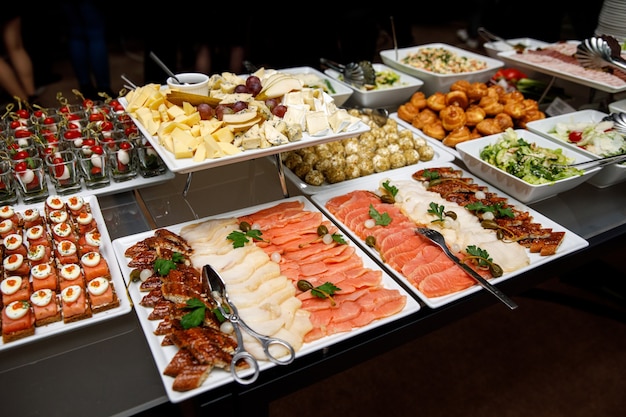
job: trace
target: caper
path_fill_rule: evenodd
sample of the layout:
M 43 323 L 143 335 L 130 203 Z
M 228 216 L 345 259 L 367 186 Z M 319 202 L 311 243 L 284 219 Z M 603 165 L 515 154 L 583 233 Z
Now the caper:
M 388 204 L 393 204 L 395 203 L 395 199 L 393 195 L 389 194 L 383 194 L 380 198 L 381 202 Z
M 498 229 L 496 233 L 497 239 L 499 240 L 503 240 L 505 237 L 504 233 L 502 229 Z
M 320 236 L 324 236 L 329 233 L 328 229 L 325 225 L 321 225 L 317 227 L 317 235 Z
M 494 263 L 490 263 L 489 268 L 491 273 L 493 277 L 498 278 L 496 277 L 501 277 L 503 274 L 503 270 L 499 265 Z
M 482 220 L 481 222 L 481 226 L 486 229 L 499 229 L 500 227 L 497 222 L 496 222 L 492 220 Z
M 131 282 L 135 282 L 140 280 L 140 270 L 138 269 L 133 269 L 130 273 L 130 277 L 129 277 Z
M 452 211 L 448 211 L 444 212 L 444 215 L 451 218 L 451 219 L 455 220 L 457 219 L 457 215 L 456 212 Z
M 297 283 L 297 287 L 299 290 L 304 292 L 314 288 L 312 284 L 306 280 L 298 280 Z
M 242 221 L 239 226 L 240 230 L 244 232 L 247 232 L 251 230 L 251 226 L 248 222 L 244 221 Z
M 374 236 L 370 235 L 366 237 L 365 242 L 367 246 L 371 247 L 375 247 L 376 243 L 376 239 Z

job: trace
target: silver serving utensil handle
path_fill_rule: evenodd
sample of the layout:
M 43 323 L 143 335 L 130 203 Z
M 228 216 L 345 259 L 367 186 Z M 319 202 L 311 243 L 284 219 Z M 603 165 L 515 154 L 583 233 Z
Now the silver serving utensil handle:
M 519 306 L 501 291 L 490 283 L 484 278 L 463 262 L 460 261 L 449 249 L 442 234 L 433 229 L 425 228 L 416 228 L 414 232 L 426 237 L 439 246 L 451 260 L 459 266 L 485 289 L 493 295 L 495 296 L 508 307 L 511 309 L 515 309 Z

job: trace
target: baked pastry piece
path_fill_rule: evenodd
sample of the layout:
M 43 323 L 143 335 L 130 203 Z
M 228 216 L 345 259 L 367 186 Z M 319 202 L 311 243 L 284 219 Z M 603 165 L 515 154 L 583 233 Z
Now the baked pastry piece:
M 438 113 L 435 112 L 429 108 L 425 108 L 415 117 L 411 123 L 413 127 L 422 130 L 426 124 L 434 122 L 439 119 Z
M 444 145 L 452 147 L 456 147 L 457 144 L 472 139 L 472 135 L 470 129 L 466 126 L 461 126 L 457 128 L 448 133 L 448 135 L 441 141 Z
M 443 126 L 445 130 L 450 131 L 465 126 L 466 121 L 466 117 L 465 112 L 460 106 L 454 105 L 448 105 L 441 110 L 439 114 L 440 119 Z
M 426 99 L 427 107 L 436 112 L 438 112 L 443 109 L 446 105 L 446 95 L 441 92 L 435 92 Z
M 14 301 L 4 306 L 2 310 L 2 338 L 4 343 L 9 343 L 35 334 L 35 317 L 32 308 L 27 300 L 21 300 L 19 301 Z
M 87 290 L 91 307 L 93 313 L 97 313 L 111 309 L 119 306 L 119 300 L 113 286 L 113 284 L 108 278 L 102 277 L 96 277 L 87 283 Z
M 64 323 L 70 323 L 85 319 L 92 317 L 93 314 L 88 302 L 85 292 L 85 288 L 78 285 L 69 285 L 61 291 L 61 303 Z
M 442 122 L 439 119 L 430 123 L 424 125 L 423 130 L 424 134 L 439 140 L 443 140 L 447 133 L 443 126 Z
M 411 123 L 413 119 L 421 110 L 409 102 L 399 105 L 398 112 L 398 117 L 402 120 Z
M 466 125 L 471 126 L 476 126 L 480 122 L 485 119 L 486 113 L 484 109 L 476 104 L 472 104 L 467 108 L 465 112 L 466 116 Z
M 35 326 L 39 327 L 62 320 L 61 308 L 59 300 L 56 292 L 49 289 L 41 289 L 32 293 L 30 299 L 35 317 Z
M 425 94 L 421 91 L 417 91 L 411 96 L 410 101 L 410 103 L 417 108 L 417 109 L 422 110 L 427 106 L 426 98 Z

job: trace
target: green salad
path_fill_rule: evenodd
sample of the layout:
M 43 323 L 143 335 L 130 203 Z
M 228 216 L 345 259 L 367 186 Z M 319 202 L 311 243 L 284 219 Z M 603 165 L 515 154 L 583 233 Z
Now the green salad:
M 495 143 L 486 146 L 480 152 L 480 158 L 492 165 L 533 185 L 552 183 L 559 180 L 575 176 L 583 175 L 584 171 L 574 167 L 562 166 L 574 162 L 573 158 L 566 156 L 561 148 L 554 149 L 541 147 L 534 143 L 529 143 L 517 134 L 512 128 L 508 128 Z

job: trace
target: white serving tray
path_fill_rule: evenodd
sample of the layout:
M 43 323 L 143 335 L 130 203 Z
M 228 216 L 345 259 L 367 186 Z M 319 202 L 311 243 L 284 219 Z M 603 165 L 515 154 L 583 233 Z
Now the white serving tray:
M 94 313 L 92 317 L 71 323 L 66 324 L 62 321 L 53 323 L 40 327 L 36 327 L 35 334 L 18 340 L 7 343 L 3 343 L 0 338 L 0 351 L 7 350 L 30 343 L 39 342 L 49 337 L 68 332 L 81 328 L 89 326 L 126 314 L 131 311 L 132 307 L 126 288 L 125 283 L 120 271 L 109 234 L 96 197 L 94 196 L 83 196 L 85 202 L 89 204 L 101 235 L 101 243 L 100 252 L 103 258 L 107 261 L 111 274 L 112 282 L 116 293 L 120 301 L 120 305 L 107 311 L 103 311 L 98 313 Z M 14 206 L 16 212 L 22 212 L 29 207 L 36 207 L 43 213 L 44 202 L 20 207 Z M 63 201 L 67 201 L 67 198 L 62 197 Z
M 128 291 L 132 300 L 136 306 L 135 310 L 155 361 L 170 402 L 176 403 L 234 381 L 230 373 L 221 369 L 213 369 L 201 387 L 187 392 L 177 392 L 172 389 L 173 378 L 163 375 L 163 371 L 178 349 L 174 346 L 161 346 L 162 336 L 157 336 L 153 333 L 159 321 L 147 319 L 151 309 L 140 306 L 140 301 L 146 293 L 140 292 L 137 284 L 130 284 Z M 335 334 L 304 345 L 296 354 L 296 359 L 352 337 L 419 311 L 421 304 L 396 282 L 384 269 L 382 281 L 384 287 L 398 290 L 407 295 L 405 309 L 393 316 L 373 322 L 363 327 L 347 332 Z M 302 201 L 306 210 L 313 211 L 320 210 L 303 196 L 297 196 L 244 209 L 170 226 L 166 228 L 176 234 L 186 225 L 204 221 L 210 218 L 231 218 L 253 213 L 265 208 L 271 207 L 281 202 L 296 200 Z M 125 249 L 148 237 L 153 236 L 151 231 L 116 239 L 113 243 L 115 253 L 124 277 L 128 278 L 131 270 L 126 266 L 129 259 L 124 256 Z M 354 242 L 347 238 L 348 244 L 354 245 L 365 266 L 372 269 L 380 270 L 379 265 L 365 253 Z M 259 361 L 260 371 L 276 366 L 268 361 Z
M 383 266 L 387 271 L 415 293 L 426 305 L 432 308 L 438 308 L 474 293 L 483 289 L 478 284 L 467 289 L 444 296 L 431 298 L 426 296 L 416 288 L 400 273 L 385 264 L 376 250 L 368 246 L 344 224 L 325 209 L 325 205 L 330 199 L 358 189 L 376 191 L 380 183 L 386 179 L 399 180 L 411 179 L 411 175 L 417 170 L 413 167 L 407 167 L 397 170 L 392 173 L 381 173 L 355 180 L 348 187 L 340 187 L 315 194 L 311 198 L 316 205 L 366 251 Z M 555 231 L 566 231 L 565 237 L 556 254 L 549 256 L 541 256 L 537 254 L 529 254 L 530 260 L 530 265 L 511 273 L 507 273 L 500 277 L 491 279 L 491 283 L 496 284 L 524 273 L 588 246 L 588 242 L 584 239 L 504 193 L 498 189 L 488 184 L 452 163 L 435 161 L 424 164 L 420 169 L 431 167 L 449 167 L 462 170 L 465 177 L 472 177 L 476 184 L 488 186 L 491 191 L 502 197 L 507 197 L 510 204 L 523 211 L 528 211 L 536 222 Z

